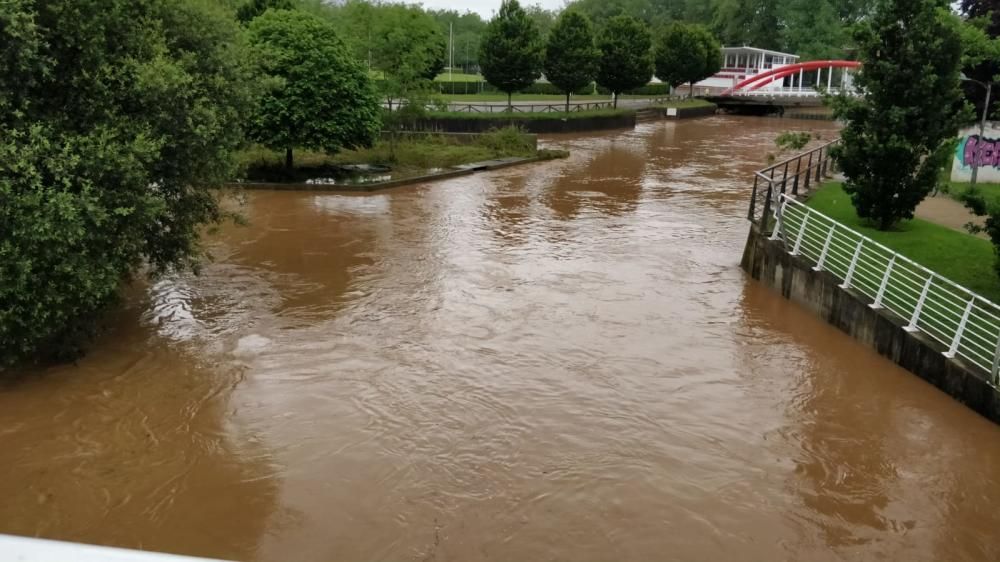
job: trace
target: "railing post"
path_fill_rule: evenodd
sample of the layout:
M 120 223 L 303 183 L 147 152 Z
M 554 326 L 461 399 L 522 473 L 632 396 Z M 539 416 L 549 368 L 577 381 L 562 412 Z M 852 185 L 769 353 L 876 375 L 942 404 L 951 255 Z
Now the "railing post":
M 811 166 L 812 168 L 812 158 L 813 154 L 810 152 L 808 155 L 808 160 L 805 177 L 805 182 L 804 187 L 807 192 L 810 188 L 810 184 L 812 173 Z
M 874 302 L 869 307 L 873 309 L 878 309 L 882 308 L 882 300 L 884 297 L 887 287 L 896 259 L 895 253 L 891 258 L 888 264 L 885 275 L 884 275 Z
M 784 207 L 786 203 L 783 198 L 779 196 L 777 200 L 775 214 L 776 220 L 774 229 L 769 239 L 773 241 L 781 237 L 781 232 L 784 227 L 783 220 Z
M 837 223 L 833 222 L 831 227 L 825 240 L 817 264 L 813 269 L 813 270 L 818 272 L 823 270 L 823 267 L 825 263 L 833 237 L 836 229 Z
M 951 359 L 956 356 L 960 346 L 960 342 L 966 328 L 975 300 L 975 296 L 969 300 L 959 324 L 949 350 L 944 354 L 947 358 Z
M 789 166 L 790 162 L 786 162 L 783 173 L 781 192 L 783 195 L 786 192 L 787 180 Z
M 991 381 L 993 385 L 997 385 L 1000 380 L 1000 335 L 998 335 L 998 339 L 991 371 Z
M 862 251 L 862 249 L 865 239 L 861 237 L 852 258 L 844 281 L 839 287 L 843 289 L 849 289 L 853 280 L 854 273 Z
M 754 181 L 748 215 L 748 221 L 749 219 L 752 223 L 755 219 L 756 201 L 758 189 L 759 177 L 755 172 L 754 177 Z
M 801 159 L 801 155 L 797 160 L 795 175 L 793 181 L 792 195 L 798 195 L 798 189 L 801 170 L 801 163 L 802 157 Z
M 822 147 L 818 150 L 817 159 L 817 164 L 815 172 L 816 177 L 815 178 L 815 182 L 818 183 L 821 181 L 821 174 L 820 176 L 822 165 L 823 155 L 823 151 Z
M 931 273 L 925 283 L 917 302 L 909 324 L 903 329 L 908 332 L 914 332 L 919 331 L 918 324 L 923 307 L 933 282 L 934 277 Z
M 792 256 L 799 256 L 805 232 L 806 231 L 810 216 L 809 212 L 807 211 L 804 217 L 798 233 L 797 235 L 795 244 L 792 252 L 791 253 Z
M 769 182 L 765 196 L 765 200 L 760 225 L 761 233 L 765 232 L 768 225 L 772 197 L 773 183 Z

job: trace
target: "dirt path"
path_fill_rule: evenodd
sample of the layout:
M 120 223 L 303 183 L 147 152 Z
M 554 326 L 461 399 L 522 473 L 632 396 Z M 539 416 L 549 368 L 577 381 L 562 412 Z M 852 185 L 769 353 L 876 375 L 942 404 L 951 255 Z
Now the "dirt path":
M 944 194 L 927 198 L 916 208 L 915 217 L 933 222 L 952 229 L 967 233 L 965 225 L 970 222 L 980 225 L 984 224 L 984 218 L 973 215 L 964 205 Z M 982 232 L 979 237 L 988 238 Z

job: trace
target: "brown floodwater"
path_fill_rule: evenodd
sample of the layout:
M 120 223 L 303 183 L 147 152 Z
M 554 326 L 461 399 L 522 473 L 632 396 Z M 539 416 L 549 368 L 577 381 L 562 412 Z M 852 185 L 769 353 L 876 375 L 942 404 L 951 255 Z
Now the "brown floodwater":
M 571 158 L 368 195 L 254 191 L 246 196 L 247 227 L 226 227 L 208 241 L 215 259 L 197 276 L 176 276 L 133 289 L 89 354 L 77 363 L 26 374 L 0 387 L 0 532 L 249 561 L 808 560 L 1000 560 L 1000 429 L 753 280 L 737 267 L 749 225 L 744 219 L 751 171 L 765 163 L 778 132 L 796 126 L 832 133 L 833 124 L 716 116 L 701 121 L 645 123 L 633 131 L 545 139 L 572 152 Z

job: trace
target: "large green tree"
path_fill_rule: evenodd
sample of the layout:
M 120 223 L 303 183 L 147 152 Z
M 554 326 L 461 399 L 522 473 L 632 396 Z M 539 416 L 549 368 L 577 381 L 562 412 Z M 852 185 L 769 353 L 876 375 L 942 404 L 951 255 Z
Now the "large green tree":
M 494 18 L 489 22 L 480 47 L 480 66 L 485 79 L 500 90 L 508 94 L 508 110 L 511 110 L 511 94 L 532 84 L 540 76 L 543 54 L 543 46 L 536 26 L 516 0 L 503 0 L 500 10 Z
M 856 84 L 866 95 L 860 98 L 837 98 L 835 108 L 837 117 L 846 120 L 837 157 L 846 178 L 845 186 L 860 217 L 871 220 L 880 230 L 889 229 L 900 220 L 912 218 L 914 210 L 935 185 L 941 169 L 950 157 L 953 139 L 961 122 L 967 118 L 959 86 L 962 46 L 958 20 L 939 0 L 880 0 L 872 17 L 857 30 L 854 37 L 863 66 L 856 75 Z
M 380 125 L 380 103 L 371 81 L 362 65 L 352 58 L 330 24 L 319 17 L 300 11 L 270 10 L 252 21 L 249 29 L 251 43 L 268 86 L 267 91 L 261 96 L 251 129 L 251 138 L 273 149 L 286 151 L 286 169 L 294 167 L 293 150 L 299 147 L 335 152 L 342 149 L 369 146 L 375 141 Z
M 782 7 L 782 26 L 780 32 L 782 42 L 781 49 L 799 55 L 804 60 L 839 59 L 844 55 L 847 39 L 847 28 L 838 12 L 834 0 L 784 0 Z
M 656 38 L 654 50 L 654 62 L 657 77 L 675 88 L 685 83 L 692 84 L 691 94 L 693 92 L 693 83 L 713 74 L 721 64 L 721 51 L 709 33 L 700 26 L 691 24 L 673 23 L 666 27 Z M 719 61 L 710 65 L 710 59 L 716 56 L 717 51 Z
M 598 84 L 607 88 L 613 93 L 616 108 L 619 94 L 649 83 L 653 73 L 652 37 L 648 26 L 642 21 L 627 15 L 620 15 L 610 19 L 601 32 L 597 44 L 601 54 L 596 79 Z
M 241 32 L 231 14 L 209 0 L 13 0 L 0 3 L 0 131 L 0 310 L 0 366 L 68 349 L 115 298 L 121 284 L 141 271 L 155 273 L 196 263 L 200 226 L 224 218 L 211 187 L 233 176 L 235 150 L 243 138 L 243 126 L 250 100 L 249 76 L 240 53 Z
M 570 97 L 572 92 L 591 84 L 595 77 L 600 57 L 600 52 L 595 45 L 593 29 L 589 19 L 579 12 L 571 10 L 564 12 L 557 20 L 548 36 L 545 50 L 544 71 L 547 79 L 566 94 L 566 112 L 570 112 Z
M 294 9 L 296 6 L 293 0 L 248 0 L 237 8 L 236 13 L 237 18 L 242 24 L 247 24 L 255 18 L 261 15 L 269 9 L 289 10 Z

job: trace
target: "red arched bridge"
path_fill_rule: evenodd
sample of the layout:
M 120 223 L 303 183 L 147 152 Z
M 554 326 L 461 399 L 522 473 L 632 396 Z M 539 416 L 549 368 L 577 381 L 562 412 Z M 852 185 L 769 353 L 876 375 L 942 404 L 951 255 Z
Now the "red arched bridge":
M 770 70 L 747 77 L 722 93 L 721 97 L 764 96 L 769 97 L 821 97 L 821 91 L 832 93 L 844 92 L 850 95 L 856 95 L 851 73 L 860 66 L 860 62 L 841 60 L 820 60 L 779 66 Z

